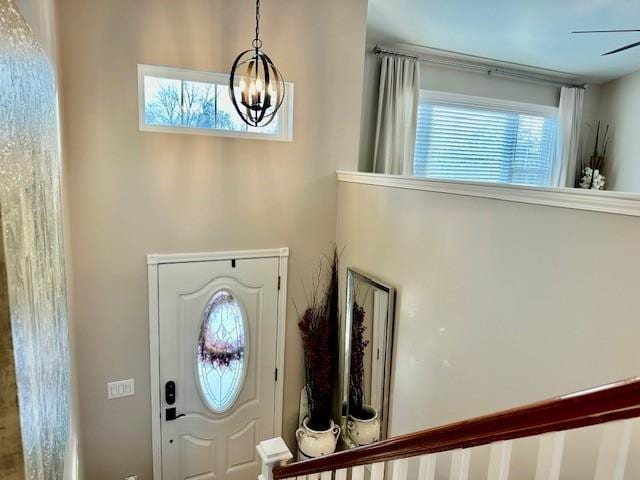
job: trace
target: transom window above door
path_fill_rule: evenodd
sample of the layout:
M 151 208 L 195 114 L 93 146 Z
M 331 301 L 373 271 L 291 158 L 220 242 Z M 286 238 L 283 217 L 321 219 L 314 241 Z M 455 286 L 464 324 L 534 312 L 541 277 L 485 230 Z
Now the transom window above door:
M 439 179 L 479 181 L 545 186 L 551 186 L 556 149 L 558 108 L 486 98 L 421 90 L 419 103 L 414 161 L 414 175 Z
M 269 140 L 292 141 L 293 101 L 293 84 L 287 82 L 284 102 L 273 121 L 264 127 L 252 127 L 244 123 L 234 108 L 229 93 L 229 75 L 152 65 L 138 65 L 139 127 L 141 131 L 155 132 L 199 134 Z

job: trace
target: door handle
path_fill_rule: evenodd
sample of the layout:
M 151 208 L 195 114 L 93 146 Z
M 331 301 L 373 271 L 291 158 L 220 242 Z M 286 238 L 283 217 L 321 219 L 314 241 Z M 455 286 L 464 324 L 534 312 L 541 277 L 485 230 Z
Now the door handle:
M 181 414 L 177 415 L 175 406 L 171 408 L 167 408 L 165 411 L 165 420 L 168 421 L 173 421 L 177 419 L 185 416 L 185 414 Z

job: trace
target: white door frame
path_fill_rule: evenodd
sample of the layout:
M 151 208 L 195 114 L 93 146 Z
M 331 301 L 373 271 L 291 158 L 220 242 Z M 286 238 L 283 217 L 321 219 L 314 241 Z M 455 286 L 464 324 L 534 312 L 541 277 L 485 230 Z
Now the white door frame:
M 151 407 L 152 431 L 153 469 L 153 480 L 161 480 L 161 403 L 162 393 L 160 383 L 159 308 L 159 283 L 158 274 L 160 265 L 164 264 L 266 258 L 279 258 L 279 282 L 277 323 L 276 368 L 279 373 L 276 379 L 276 391 L 274 421 L 274 437 L 281 436 L 283 409 L 284 359 L 287 297 L 287 279 L 289 248 L 284 248 L 275 249 L 179 254 L 147 254 L 148 276 L 149 313 L 150 365 Z

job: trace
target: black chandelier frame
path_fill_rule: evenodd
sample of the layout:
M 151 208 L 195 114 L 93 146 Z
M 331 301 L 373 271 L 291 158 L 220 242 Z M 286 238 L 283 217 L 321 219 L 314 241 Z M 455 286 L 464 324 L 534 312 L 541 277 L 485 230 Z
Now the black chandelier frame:
M 256 0 L 256 22 L 255 37 L 252 42 L 252 48 L 244 51 L 238 55 L 233 63 L 230 74 L 229 89 L 230 96 L 235 109 L 243 121 L 248 125 L 254 127 L 263 127 L 268 125 L 274 120 L 279 109 L 284 101 L 286 90 L 286 84 L 280 72 L 268 55 L 262 49 L 262 41 L 259 37 L 260 31 L 259 25 L 260 21 L 260 0 Z M 248 80 L 254 79 L 256 85 L 259 79 L 264 83 L 262 90 L 258 89 L 254 92 L 246 92 L 247 86 L 245 80 L 245 88 L 240 90 L 240 100 L 235 92 L 236 82 L 236 75 L 244 69 L 244 74 L 239 74 Z M 272 101 L 275 93 L 275 103 Z

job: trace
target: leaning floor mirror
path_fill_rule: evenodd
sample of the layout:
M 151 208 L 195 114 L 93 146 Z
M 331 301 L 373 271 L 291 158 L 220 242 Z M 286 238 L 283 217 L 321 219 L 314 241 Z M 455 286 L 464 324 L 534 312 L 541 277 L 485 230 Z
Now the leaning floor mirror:
M 343 417 L 343 440 L 346 447 L 367 445 L 386 437 L 388 418 L 390 377 L 392 352 L 395 290 L 391 287 L 362 272 L 348 267 L 347 272 L 346 312 L 343 335 L 344 341 L 344 372 L 342 393 Z

